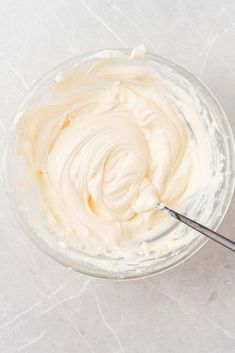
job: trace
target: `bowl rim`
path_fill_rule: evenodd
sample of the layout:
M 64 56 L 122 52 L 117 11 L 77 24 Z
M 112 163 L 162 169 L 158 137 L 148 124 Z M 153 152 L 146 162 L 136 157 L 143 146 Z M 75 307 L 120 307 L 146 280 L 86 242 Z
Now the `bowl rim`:
M 72 69 L 72 64 L 82 63 L 83 59 L 87 60 L 91 56 L 108 53 L 121 53 L 126 55 L 130 54 L 132 50 L 128 48 L 102 48 L 104 49 L 92 50 L 78 54 L 68 59 L 57 65 L 47 72 L 33 83 L 32 87 L 27 91 L 25 96 L 11 120 L 10 126 L 6 135 L 6 147 L 4 151 L 3 162 L 3 178 L 11 209 L 13 214 L 24 234 L 43 252 L 63 265 L 71 269 L 71 259 L 65 257 L 49 248 L 46 244 L 39 241 L 39 237 L 35 235 L 32 229 L 25 219 L 26 218 L 19 208 L 19 205 L 12 191 L 12 179 L 9 183 L 9 163 L 12 153 L 12 144 L 9 137 L 15 132 L 15 124 L 23 108 L 30 100 L 45 82 L 49 79 L 56 76 L 60 71 L 65 72 L 66 67 Z M 222 222 L 230 205 L 232 199 L 235 186 L 234 170 L 235 166 L 235 141 L 229 120 L 222 107 L 213 93 L 202 81 L 187 70 L 181 66 L 157 54 L 146 52 L 145 58 L 170 67 L 178 73 L 189 80 L 193 85 L 198 84 L 204 93 L 209 96 L 212 104 L 216 107 L 220 114 L 221 121 L 228 137 L 229 143 L 229 154 L 232 173 L 229 186 L 230 192 L 226 197 L 226 204 L 221 215 L 213 227 L 214 231 L 218 228 Z M 193 243 L 193 249 L 189 250 L 180 258 L 174 262 L 167 265 L 159 269 L 154 269 L 145 273 L 138 273 L 125 277 L 119 277 L 115 271 L 111 273 L 115 276 L 108 276 L 111 272 L 105 272 L 101 269 L 105 274 L 99 273 L 93 273 L 89 270 L 79 269 L 79 265 L 76 267 L 72 267 L 72 270 L 94 277 L 105 279 L 122 280 L 128 280 L 144 278 L 154 275 L 162 273 L 174 268 L 189 259 L 195 254 L 208 242 L 208 238 L 199 235 Z

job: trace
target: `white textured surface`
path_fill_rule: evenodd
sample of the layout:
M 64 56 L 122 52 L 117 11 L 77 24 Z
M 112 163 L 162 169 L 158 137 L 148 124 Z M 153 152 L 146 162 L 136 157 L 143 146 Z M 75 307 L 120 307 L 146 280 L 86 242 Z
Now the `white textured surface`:
M 210 241 L 198 254 L 184 264 L 164 274 L 143 280 L 128 282 L 112 282 L 94 279 L 69 271 L 43 254 L 21 233 L 12 217 L 2 189 L 0 195 L 0 238 L 1 244 L 0 267 L 0 353 L 7 353 L 76 353 L 140 353 L 197 352 L 230 353 L 235 352 L 235 262 L 233 254 Z M 176 62 L 202 78 L 220 100 L 235 132 L 234 98 L 235 82 L 235 2 L 231 0 L 170 0 L 68 0 L 64 1 L 52 0 L 43 1 L 31 0 L 0 0 L 0 149 L 4 134 L 18 105 L 31 85 L 43 74 L 54 66 L 76 54 L 84 51 L 106 47 L 131 47 L 143 42 L 148 50 L 159 54 Z M 233 236 L 235 204 L 234 199 L 220 230 Z

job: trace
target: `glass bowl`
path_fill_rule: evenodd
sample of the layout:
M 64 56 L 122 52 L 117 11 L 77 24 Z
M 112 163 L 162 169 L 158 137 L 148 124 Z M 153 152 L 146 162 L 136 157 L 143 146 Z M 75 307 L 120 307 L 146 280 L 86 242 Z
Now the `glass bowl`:
M 154 256 L 146 257 L 142 255 L 137 258 L 124 259 L 120 258 L 116 259 L 103 256 L 92 256 L 85 253 L 68 249 L 60 244 L 51 234 L 39 209 L 37 191 L 31 192 L 25 188 L 25 163 L 17 152 L 17 133 L 15 127 L 16 117 L 7 137 L 7 146 L 4 161 L 6 187 L 12 209 L 15 216 L 26 235 L 42 250 L 57 261 L 74 270 L 93 276 L 112 279 L 125 279 L 138 278 L 149 275 L 159 273 L 172 268 L 188 259 L 200 249 L 208 241 L 205 237 L 175 221 L 168 231 L 175 232 L 180 226 L 183 233 L 191 241 L 184 244 L 176 251 L 171 251 L 159 257 Z M 214 150 L 224 155 L 222 169 L 223 181 L 211 206 L 211 215 L 206 221 L 207 226 L 215 230 L 223 219 L 232 197 L 234 186 L 234 140 L 229 123 L 223 110 L 211 92 L 197 79 L 191 74 L 179 66 L 159 56 L 147 53 L 144 60 L 146 64 L 175 82 L 180 84 L 185 89 L 193 89 L 203 108 L 207 113 L 208 119 L 215 119 L 219 128 L 214 137 Z M 130 56 L 130 50 L 118 49 L 107 49 L 94 52 L 85 53 L 65 62 L 51 71 L 38 81 L 28 93 L 18 112 L 25 111 L 31 104 L 40 99 L 46 89 L 52 87 L 57 75 L 73 70 L 76 66 L 94 56 L 101 57 L 108 54 L 117 57 L 126 58 Z M 206 223 L 199 208 L 197 216 L 197 221 Z M 218 161 L 214 164 L 218 167 Z

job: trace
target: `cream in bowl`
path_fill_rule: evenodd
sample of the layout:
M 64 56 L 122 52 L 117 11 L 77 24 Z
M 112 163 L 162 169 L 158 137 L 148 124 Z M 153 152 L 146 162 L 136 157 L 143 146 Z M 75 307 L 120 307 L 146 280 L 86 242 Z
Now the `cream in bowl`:
M 109 273 L 111 277 L 133 277 L 157 271 L 167 259 L 176 257 L 183 253 L 187 255 L 202 244 L 202 237 L 171 220 L 167 215 L 154 208 L 158 201 L 213 227 L 221 215 L 222 204 L 218 208 L 218 201 L 225 197 L 223 187 L 230 169 L 226 164 L 227 157 L 218 142 L 221 137 L 221 129 L 216 114 L 209 110 L 196 85 L 187 78 L 187 73 L 175 71 L 171 64 L 146 57 L 142 47 L 133 50 L 131 54 L 114 51 L 103 51 L 85 56 L 73 66 L 63 68 L 35 95 L 16 119 L 15 132 L 17 136 L 16 153 L 23 166 L 21 187 L 27 193 L 35 195 L 34 205 L 37 209 L 37 217 L 33 216 L 30 202 L 24 203 L 23 212 L 29 227 L 34 230 L 34 235 L 64 263 L 78 263 L 78 270 L 103 276 Z

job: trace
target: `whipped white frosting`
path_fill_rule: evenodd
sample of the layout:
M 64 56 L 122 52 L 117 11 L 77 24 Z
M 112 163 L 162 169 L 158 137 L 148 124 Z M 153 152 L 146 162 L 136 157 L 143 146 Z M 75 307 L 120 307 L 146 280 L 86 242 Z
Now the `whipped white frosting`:
M 178 210 L 198 198 L 210 187 L 213 179 L 211 167 L 212 153 L 205 125 L 200 116 L 202 111 L 199 103 L 187 92 L 146 65 L 141 58 L 145 51 L 141 48 L 133 52 L 130 59 L 111 57 L 93 58 L 80 64 L 71 72 L 59 75 L 52 89 L 47 102 L 34 104 L 18 119 L 19 144 L 21 152 L 26 159 L 31 182 L 35 182 L 39 185 L 42 198 L 42 208 L 48 216 L 48 220 L 58 236 L 68 248 L 81 250 L 93 254 L 117 254 L 125 256 L 132 245 L 141 246 L 155 234 L 159 234 L 167 228 L 171 222 L 170 217 L 153 207 L 159 202 Z M 165 235 L 157 247 L 161 247 L 163 253 L 169 245 L 170 236 Z

